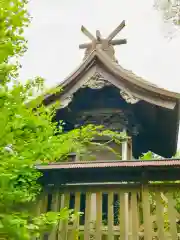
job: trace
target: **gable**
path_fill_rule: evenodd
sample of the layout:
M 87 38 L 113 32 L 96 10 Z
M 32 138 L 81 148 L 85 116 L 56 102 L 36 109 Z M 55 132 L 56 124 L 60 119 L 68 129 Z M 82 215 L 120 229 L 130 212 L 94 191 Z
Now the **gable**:
M 174 108 L 177 102 L 177 96 L 171 97 L 174 95 L 170 94 L 168 97 L 160 92 L 153 92 L 140 86 L 128 81 L 124 78 L 115 76 L 112 72 L 103 65 L 102 62 L 96 59 L 96 61 L 89 65 L 80 69 L 81 71 L 77 71 L 73 74 L 61 84 L 63 91 L 58 94 L 49 96 L 45 98 L 44 102 L 48 105 L 52 102 L 59 99 L 61 103 L 61 107 L 65 107 L 72 101 L 74 93 L 75 93 L 81 88 L 88 87 L 92 89 L 99 89 L 110 85 L 114 86 L 118 88 L 122 97 L 129 103 L 134 104 L 142 100 L 155 105 L 167 108 L 172 109 Z

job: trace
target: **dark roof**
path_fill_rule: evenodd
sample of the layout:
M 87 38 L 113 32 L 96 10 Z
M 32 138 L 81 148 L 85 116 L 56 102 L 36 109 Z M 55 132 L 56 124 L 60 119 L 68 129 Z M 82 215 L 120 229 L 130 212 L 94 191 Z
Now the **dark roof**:
M 177 150 L 177 144 L 179 127 L 180 111 L 180 93 L 171 92 L 165 89 L 159 87 L 137 76 L 133 73 L 125 69 L 115 61 L 101 48 L 97 47 L 89 53 L 77 69 L 73 72 L 63 81 L 61 81 L 58 87 L 62 87 L 63 91 L 59 91 L 55 94 L 51 94 L 44 97 L 43 103 L 46 105 L 50 105 L 57 100 L 60 100 L 60 108 L 65 106 L 67 111 L 64 110 L 64 119 L 57 119 L 65 121 L 69 111 L 67 107 L 71 102 L 75 102 L 78 97 L 82 86 L 97 73 L 103 76 L 101 77 L 109 82 L 113 87 L 138 100 L 139 101 L 130 107 L 137 117 L 138 121 L 143 125 L 143 131 L 136 138 L 137 143 L 134 144 L 136 150 L 134 156 L 138 158 L 139 155 L 150 150 L 164 157 L 170 157 L 174 156 Z M 88 88 L 83 89 L 84 94 L 87 89 Z M 59 113 L 59 117 L 61 117 L 62 113 Z M 72 106 L 72 112 L 75 112 Z M 78 99 L 77 104 L 78 106 Z
M 78 169 L 98 168 L 115 168 L 113 167 L 120 168 L 132 168 L 141 167 L 145 168 L 152 167 L 158 167 L 169 166 L 180 167 L 180 159 L 162 159 L 164 160 L 159 160 L 141 161 L 137 160 L 131 161 L 101 161 L 81 162 L 53 163 L 46 165 L 39 165 L 36 167 L 40 170 L 61 169 Z
M 95 183 L 116 182 L 120 182 L 124 181 L 131 182 L 137 182 L 160 181 L 167 181 L 180 180 L 180 159 L 162 159 L 164 160 L 140 161 L 118 161 L 98 162 L 64 163 L 58 163 L 46 165 L 38 165 L 37 167 L 43 174 L 40 180 L 41 184 L 46 185 L 57 185 L 79 183 L 79 184 L 86 183 Z
M 173 109 L 176 103 L 176 101 L 180 99 L 180 93 L 175 93 L 159 87 L 156 85 L 151 83 L 136 75 L 131 71 L 125 69 L 120 65 L 116 62 L 111 59 L 102 49 L 96 49 L 91 52 L 74 72 L 73 72 L 56 87 L 62 87 L 64 91 L 56 94 L 48 95 L 45 98 L 45 103 L 48 104 L 52 101 L 55 101 L 57 98 L 62 97 L 67 94 L 74 84 L 75 84 L 82 78 L 83 74 L 90 70 L 93 66 L 101 64 L 108 72 L 118 79 L 117 83 L 113 82 L 112 83 L 122 90 L 122 89 L 126 90 L 128 89 L 134 96 L 139 98 L 150 103 L 156 104 L 163 107 Z M 111 83 L 112 78 L 108 79 Z M 93 70 L 97 72 L 97 69 Z

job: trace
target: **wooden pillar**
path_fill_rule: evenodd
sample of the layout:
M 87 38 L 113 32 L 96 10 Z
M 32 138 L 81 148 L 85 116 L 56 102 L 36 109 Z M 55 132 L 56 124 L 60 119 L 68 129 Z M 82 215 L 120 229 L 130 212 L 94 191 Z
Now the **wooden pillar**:
M 92 220 L 89 220 L 93 223 L 96 222 L 96 207 L 97 209 L 96 202 L 96 193 L 92 193 L 91 198 L 91 208 L 90 219 Z
M 131 202 L 128 195 L 128 210 L 129 208 L 128 217 L 128 222 L 129 230 L 128 228 L 129 233 L 131 233 L 130 237 L 129 235 L 129 240 L 132 240 L 132 233 L 133 225 L 132 210 L 132 205 L 131 207 L 132 201 Z M 127 148 L 127 160 L 131 160 L 133 159 L 132 152 L 132 139 L 130 139 L 132 138 L 128 139 L 127 146 L 128 150 Z M 132 192 L 130 193 L 132 194 Z M 130 196 L 132 197 L 132 195 Z
M 131 217 L 131 213 L 129 205 L 129 193 L 125 193 L 124 195 L 125 201 L 125 217 L 124 221 L 125 225 L 125 240 L 128 240 L 128 237 L 131 226 L 131 221 L 130 223 Z M 132 145 L 131 140 L 127 140 L 122 143 L 122 160 L 127 161 L 132 159 Z M 126 132 L 126 130 L 123 131 Z

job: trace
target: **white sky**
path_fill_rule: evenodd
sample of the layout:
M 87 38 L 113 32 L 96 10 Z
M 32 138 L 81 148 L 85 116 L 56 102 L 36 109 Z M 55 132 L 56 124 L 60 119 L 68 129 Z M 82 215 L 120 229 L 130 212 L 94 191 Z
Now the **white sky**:
M 31 0 L 29 7 L 33 20 L 31 25 L 26 34 L 29 42 L 28 46 L 29 48 L 22 60 L 21 78 L 24 80 L 38 75 L 46 79 L 46 86 L 52 86 L 61 81 L 81 63 L 84 51 L 78 49 L 78 45 L 89 40 L 81 33 L 80 28 L 82 24 L 88 28 L 94 35 L 97 28 L 100 30 L 103 36 L 107 36 L 122 20 L 126 20 L 127 27 L 119 34 L 120 38 L 127 38 L 129 44 L 116 47 L 116 56 L 120 63 L 123 67 L 131 70 L 138 75 L 160 86 L 176 92 L 180 92 L 180 66 L 179 62 L 180 50 L 180 35 L 169 42 L 164 36 L 163 25 L 160 13 L 153 9 L 153 0 L 92 0 L 88 1 L 82 0 Z

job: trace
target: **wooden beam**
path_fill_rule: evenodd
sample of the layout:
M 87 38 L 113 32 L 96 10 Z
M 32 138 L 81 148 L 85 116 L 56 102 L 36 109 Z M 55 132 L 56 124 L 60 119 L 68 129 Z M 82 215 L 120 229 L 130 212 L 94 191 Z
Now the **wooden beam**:
M 129 226 L 129 194 L 130 193 L 126 192 L 124 194 L 124 208 L 125 214 L 123 218 L 125 220 L 123 220 L 125 225 L 124 226 L 124 234 L 123 238 L 124 240 L 128 240 Z M 128 157 L 128 142 L 127 140 L 122 143 L 122 160 L 126 161 L 129 160 Z M 123 131 L 125 133 L 127 132 L 125 128 Z M 121 199 L 120 202 L 121 204 Z M 121 222 L 122 224 L 122 219 Z
M 97 39 L 82 25 L 81 27 L 81 31 L 91 40 L 93 41 Z
M 122 21 L 119 26 L 115 29 L 113 29 L 115 30 L 111 32 L 111 33 L 107 38 L 108 41 L 110 41 L 122 30 L 125 26 L 125 21 Z
M 96 30 L 96 37 L 99 42 L 101 39 L 101 34 L 99 30 Z
M 114 45 L 113 46 L 117 45 L 126 44 L 127 42 L 127 40 L 125 39 L 116 39 L 118 40 L 114 40 L 110 41 L 110 45 Z M 85 44 L 80 44 L 79 47 L 79 49 L 85 49 L 93 45 L 91 44 L 93 43 L 83 43 Z
M 127 39 L 118 39 L 110 41 L 111 46 L 112 45 L 116 45 L 127 44 Z
M 79 49 L 85 49 L 93 45 L 91 44 L 93 43 L 83 43 L 85 44 L 80 44 L 79 47 Z

